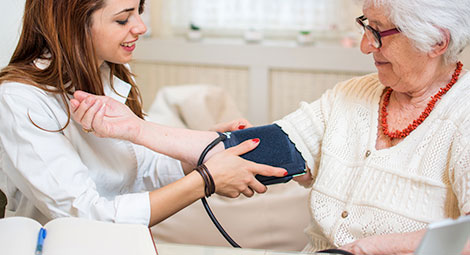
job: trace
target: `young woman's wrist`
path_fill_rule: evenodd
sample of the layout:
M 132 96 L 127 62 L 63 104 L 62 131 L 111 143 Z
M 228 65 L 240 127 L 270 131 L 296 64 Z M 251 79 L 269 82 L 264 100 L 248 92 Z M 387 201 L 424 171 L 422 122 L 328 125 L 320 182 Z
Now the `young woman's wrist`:
M 197 171 L 193 171 L 189 173 L 186 178 L 192 179 L 191 180 L 191 182 L 196 185 L 196 187 L 193 191 L 192 193 L 196 195 L 196 200 L 205 197 L 205 184 L 204 180 L 201 176 Z

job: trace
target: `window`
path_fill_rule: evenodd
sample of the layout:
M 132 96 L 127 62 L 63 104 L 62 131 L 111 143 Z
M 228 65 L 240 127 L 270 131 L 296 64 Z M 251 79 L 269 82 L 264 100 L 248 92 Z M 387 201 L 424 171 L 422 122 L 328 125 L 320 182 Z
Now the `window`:
M 283 37 L 295 35 L 300 31 L 309 31 L 314 34 L 326 36 L 337 36 L 343 33 L 354 29 L 354 17 L 360 13 L 359 8 L 350 0 L 167 0 L 170 7 L 171 25 L 173 31 L 181 34 L 188 30 L 191 23 L 201 28 L 205 34 L 225 36 L 234 36 L 239 35 L 248 30 L 257 30 L 269 37 Z

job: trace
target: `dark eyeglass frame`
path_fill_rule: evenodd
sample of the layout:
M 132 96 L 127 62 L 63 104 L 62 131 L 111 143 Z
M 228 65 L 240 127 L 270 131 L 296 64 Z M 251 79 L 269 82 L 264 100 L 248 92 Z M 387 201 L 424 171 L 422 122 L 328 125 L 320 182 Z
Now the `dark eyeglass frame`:
M 382 42 L 381 38 L 384 37 L 402 32 L 397 28 L 393 28 L 385 31 L 381 31 L 381 32 L 376 30 L 369 25 L 364 24 L 364 21 L 368 19 L 363 15 L 361 16 L 356 18 L 356 22 L 364 29 L 364 32 L 370 41 L 371 39 L 375 40 L 373 46 L 378 49 L 382 47 Z M 372 38 L 368 35 L 367 31 L 371 32 L 374 38 Z

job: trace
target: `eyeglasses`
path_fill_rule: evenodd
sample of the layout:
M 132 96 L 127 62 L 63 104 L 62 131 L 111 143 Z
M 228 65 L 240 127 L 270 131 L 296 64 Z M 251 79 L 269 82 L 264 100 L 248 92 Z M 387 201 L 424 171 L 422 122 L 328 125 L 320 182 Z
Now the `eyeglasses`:
M 361 26 L 367 38 L 372 44 L 372 46 L 378 49 L 381 48 L 382 44 L 381 38 L 387 36 L 402 32 L 397 28 L 395 28 L 380 32 L 376 30 L 369 25 L 364 22 L 368 19 L 363 15 L 361 16 L 356 18 L 356 22 Z

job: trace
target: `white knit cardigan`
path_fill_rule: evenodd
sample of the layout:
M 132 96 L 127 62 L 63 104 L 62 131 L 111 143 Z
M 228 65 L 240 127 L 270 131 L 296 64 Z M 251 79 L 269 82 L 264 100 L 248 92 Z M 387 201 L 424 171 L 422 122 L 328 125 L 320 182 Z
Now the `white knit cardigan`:
M 312 172 L 313 178 L 310 197 L 311 223 L 306 232 L 311 239 L 304 251 L 313 251 L 340 246 L 371 235 L 417 231 L 426 227 L 428 223 L 451 217 L 455 218 L 470 211 L 470 75 L 468 71 L 439 102 L 426 120 L 398 144 L 392 147 L 378 150 L 375 148 L 378 130 L 379 108 L 380 97 L 385 87 L 380 83 L 376 74 L 355 78 L 339 84 L 333 89 L 328 91 L 318 100 L 310 104 L 303 102 L 298 110 L 276 122 L 289 136 L 303 156 Z

